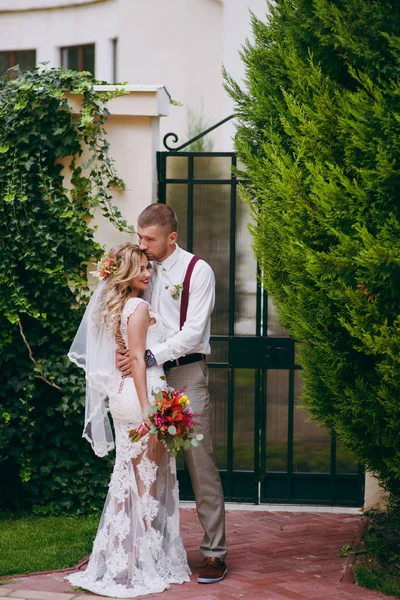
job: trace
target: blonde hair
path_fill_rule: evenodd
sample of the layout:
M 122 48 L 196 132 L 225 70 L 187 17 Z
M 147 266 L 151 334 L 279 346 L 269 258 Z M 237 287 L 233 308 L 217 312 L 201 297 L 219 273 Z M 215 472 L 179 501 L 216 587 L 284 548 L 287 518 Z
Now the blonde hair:
M 105 309 L 103 313 L 103 317 L 109 331 L 114 335 L 119 346 L 124 346 L 124 342 L 120 331 L 122 310 L 125 303 L 131 295 L 132 291 L 130 284 L 131 280 L 140 274 L 140 261 L 145 252 L 140 250 L 138 245 L 128 242 L 113 247 L 108 254 L 108 258 L 114 258 L 117 265 L 117 269 L 110 278 L 108 290 L 105 297 Z

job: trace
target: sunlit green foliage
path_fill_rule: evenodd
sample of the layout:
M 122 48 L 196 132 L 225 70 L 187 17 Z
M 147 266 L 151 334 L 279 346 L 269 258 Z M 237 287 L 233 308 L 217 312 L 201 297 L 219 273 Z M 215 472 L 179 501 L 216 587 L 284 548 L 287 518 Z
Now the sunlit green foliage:
M 300 356 L 306 384 L 303 400 L 313 417 L 335 431 L 360 462 L 379 475 L 381 482 L 397 494 L 400 487 L 400 179 L 399 175 L 400 153 L 400 4 L 393 0 L 350 0 L 335 2 L 328 0 L 277 0 L 268 7 L 269 15 L 265 22 L 253 18 L 254 41 L 243 49 L 242 57 L 246 67 L 247 90 L 243 91 L 227 75 L 227 85 L 235 102 L 239 121 L 236 146 L 248 178 L 243 194 L 252 208 L 254 249 L 262 268 L 264 284 L 276 303 L 282 322 L 302 347 Z

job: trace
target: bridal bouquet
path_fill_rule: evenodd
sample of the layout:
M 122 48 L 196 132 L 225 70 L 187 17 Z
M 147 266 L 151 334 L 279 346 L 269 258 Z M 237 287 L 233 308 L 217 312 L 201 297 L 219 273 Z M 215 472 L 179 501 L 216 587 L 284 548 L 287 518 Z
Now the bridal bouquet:
M 179 390 L 169 387 L 166 388 L 154 394 L 156 403 L 150 407 L 148 417 L 151 423 L 149 435 L 157 435 L 158 440 L 162 441 L 171 452 L 174 457 L 181 448 L 188 449 L 192 446 L 196 446 L 203 438 L 203 434 L 195 434 L 196 415 L 189 406 L 190 402 L 183 389 Z M 136 442 L 148 432 L 141 425 L 138 429 L 133 429 L 128 433 L 132 442 Z

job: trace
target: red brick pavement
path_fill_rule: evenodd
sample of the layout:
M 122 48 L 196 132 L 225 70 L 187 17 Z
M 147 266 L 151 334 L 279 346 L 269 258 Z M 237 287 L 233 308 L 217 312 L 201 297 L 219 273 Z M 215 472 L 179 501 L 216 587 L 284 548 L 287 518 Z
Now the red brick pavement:
M 201 529 L 194 509 L 183 508 L 181 512 L 182 535 L 193 574 L 191 582 L 180 586 L 176 585 L 161 594 L 145 596 L 147 600 L 376 600 L 390 597 L 341 581 L 346 565 L 346 559 L 340 557 L 340 548 L 345 544 L 351 544 L 359 531 L 361 516 L 349 514 L 233 511 L 227 511 L 227 532 L 229 551 L 227 562 L 229 573 L 223 582 L 211 585 L 199 585 L 196 580 L 201 564 L 201 557 L 197 550 L 201 537 Z M 63 578 L 64 573 L 53 573 L 46 575 L 26 576 L 15 583 L 0 587 L 0 596 L 54 600 L 76 600 L 84 598 L 94 600 L 97 596 L 81 596 L 82 592 L 73 589 Z M 33 590 L 48 593 L 38 596 Z M 24 597 L 22 590 L 31 590 Z

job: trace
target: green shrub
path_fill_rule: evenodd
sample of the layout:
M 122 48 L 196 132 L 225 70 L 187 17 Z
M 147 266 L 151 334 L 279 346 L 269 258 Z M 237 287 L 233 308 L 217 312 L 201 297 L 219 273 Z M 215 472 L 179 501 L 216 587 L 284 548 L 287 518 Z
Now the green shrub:
M 88 443 L 81 439 L 85 383 L 83 375 L 67 360 L 66 355 L 84 310 L 88 293 L 86 274 L 88 262 L 97 259 L 103 250 L 95 241 L 90 221 L 96 207 L 120 229 L 127 229 L 126 224 L 111 203 L 111 185 L 123 185 L 116 175 L 103 129 L 107 112 L 103 104 L 114 94 L 94 92 L 91 74 L 51 69 L 30 71 L 17 80 L 0 79 L 0 224 L 1 246 L 0 279 L 0 507 L 31 509 L 39 513 L 57 513 L 61 511 L 88 512 L 102 505 L 109 475 L 110 461 L 96 459 Z M 72 117 L 65 95 L 66 90 L 82 95 L 82 107 L 79 115 Z M 72 181 L 72 191 L 65 189 L 60 160 L 69 156 Z M 82 167 L 76 162 L 85 146 L 89 151 L 89 162 Z
M 400 559 L 400 522 L 399 499 L 392 496 L 392 501 L 389 505 L 387 513 L 372 511 L 368 513 L 368 522 L 363 538 L 362 548 L 354 569 L 357 582 L 360 586 L 379 591 L 400 598 L 400 579 L 399 575 Z
M 262 269 L 264 284 L 278 306 L 280 318 L 301 347 L 300 357 L 306 383 L 303 401 L 312 416 L 333 430 L 360 462 L 376 473 L 387 488 L 397 493 L 400 486 L 400 321 L 399 300 L 400 278 L 400 125 L 399 96 L 400 50 L 400 4 L 392 0 L 332 2 L 328 0 L 278 0 L 269 6 L 269 18 L 265 23 L 253 18 L 254 41 L 243 49 L 247 88 L 244 92 L 227 74 L 227 86 L 235 101 L 239 122 L 236 142 L 239 158 L 244 162 L 247 180 L 242 193 L 252 208 L 254 248 Z

